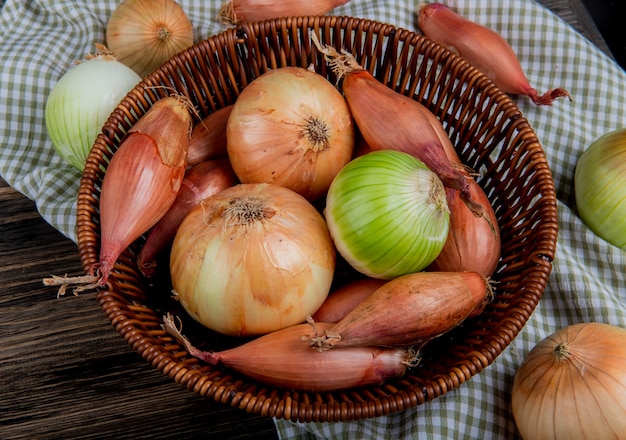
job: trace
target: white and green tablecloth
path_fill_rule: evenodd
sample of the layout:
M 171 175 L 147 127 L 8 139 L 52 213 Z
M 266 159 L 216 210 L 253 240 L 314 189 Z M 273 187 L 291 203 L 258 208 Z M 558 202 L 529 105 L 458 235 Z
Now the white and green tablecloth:
M 573 176 L 577 158 L 590 143 L 604 133 L 626 125 L 626 73 L 608 57 L 559 18 L 533 0 L 452 0 L 441 1 L 470 19 L 490 27 L 505 37 L 515 50 L 532 85 L 541 92 L 554 87 L 564 87 L 571 93 L 573 101 L 559 100 L 552 106 L 537 107 L 526 97 L 513 98 L 533 127 L 544 148 L 553 173 L 559 201 L 560 232 L 554 268 L 544 295 L 532 317 L 519 335 L 491 366 L 455 390 L 433 401 L 406 411 L 379 418 L 343 423 L 306 424 L 275 420 L 280 438 L 356 438 L 509 439 L 518 436 L 511 413 L 510 396 L 513 375 L 527 353 L 542 338 L 568 324 L 595 321 L 626 327 L 626 253 L 593 234 L 576 215 L 573 188 Z M 47 95 L 60 76 L 77 60 L 94 51 L 94 43 L 103 43 L 106 22 L 119 0 L 0 0 L 0 175 L 12 186 L 33 200 L 44 219 L 68 237 L 75 240 L 75 203 L 80 173 L 64 163 L 54 150 L 45 130 L 44 109 Z M 420 1 L 398 0 L 352 0 L 332 13 L 377 20 L 417 31 L 415 13 Z M 194 24 L 195 40 L 205 39 L 225 28 L 215 19 L 221 0 L 178 0 Z

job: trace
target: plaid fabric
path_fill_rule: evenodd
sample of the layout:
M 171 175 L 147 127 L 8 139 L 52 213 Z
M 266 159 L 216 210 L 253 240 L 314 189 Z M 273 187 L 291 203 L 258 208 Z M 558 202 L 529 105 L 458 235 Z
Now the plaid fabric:
M 550 106 L 537 107 L 526 97 L 515 97 L 516 102 L 535 130 L 545 150 L 553 173 L 559 200 L 560 234 L 554 268 L 542 301 L 521 333 L 493 364 L 458 388 L 435 400 L 406 411 L 379 418 L 343 423 L 298 423 L 282 420 L 274 421 L 281 439 L 351 438 L 510 439 L 518 436 L 511 413 L 510 396 L 513 375 L 530 349 L 547 335 L 568 324 L 591 321 L 626 326 L 626 253 L 597 237 L 577 218 L 573 190 L 573 175 L 577 159 L 585 148 L 602 134 L 626 125 L 626 73 L 614 62 L 555 15 L 532 0 L 460 0 L 443 2 L 465 16 L 490 27 L 506 38 L 515 50 L 532 85 L 541 93 L 552 87 L 564 87 L 572 94 L 573 102 L 563 99 Z M 75 203 L 80 173 L 64 163 L 54 150 L 46 134 L 44 116 L 46 98 L 52 87 L 73 62 L 94 51 L 94 43 L 103 42 L 107 18 L 119 2 L 112 0 L 0 0 L 0 140 L 0 174 L 11 185 L 34 201 L 42 217 L 65 235 L 75 240 Z M 338 15 L 349 15 L 378 20 L 409 29 L 416 29 L 415 11 L 419 0 L 352 0 L 333 12 Z M 221 0 L 179 0 L 194 24 L 196 41 L 223 30 L 215 18 Z

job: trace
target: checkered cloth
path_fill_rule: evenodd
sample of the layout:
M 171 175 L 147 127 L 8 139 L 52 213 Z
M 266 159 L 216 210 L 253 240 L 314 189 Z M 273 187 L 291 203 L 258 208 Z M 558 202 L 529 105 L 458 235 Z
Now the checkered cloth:
M 626 253 L 593 234 L 576 215 L 573 188 L 573 176 L 577 159 L 585 148 L 602 134 L 626 125 L 626 73 L 614 62 L 555 15 L 532 0 L 467 0 L 443 2 L 471 20 L 491 27 L 505 37 L 515 50 L 532 85 L 541 93 L 550 88 L 563 86 L 572 94 L 573 102 L 563 99 L 550 106 L 537 107 L 526 97 L 516 97 L 515 101 L 533 127 L 544 148 L 553 173 L 559 201 L 560 232 L 554 268 L 543 298 L 521 333 L 489 367 L 458 388 L 435 400 L 405 411 L 378 418 L 342 423 L 298 423 L 282 420 L 274 421 L 281 439 L 349 438 L 510 439 L 518 436 L 511 413 L 510 397 L 513 375 L 530 349 L 547 335 L 568 324 L 591 321 L 626 326 Z M 75 202 L 80 174 L 58 157 L 47 137 L 44 120 L 44 105 L 50 89 L 73 62 L 94 51 L 94 43 L 103 42 L 107 18 L 118 2 L 114 0 L 0 0 L 0 174 L 11 185 L 34 201 L 42 217 L 65 235 L 75 240 Z M 352 0 L 332 13 L 374 19 L 408 29 L 416 29 L 415 11 L 420 1 L 386 0 Z M 196 41 L 223 30 L 215 18 L 221 0 L 179 0 L 194 25 Z

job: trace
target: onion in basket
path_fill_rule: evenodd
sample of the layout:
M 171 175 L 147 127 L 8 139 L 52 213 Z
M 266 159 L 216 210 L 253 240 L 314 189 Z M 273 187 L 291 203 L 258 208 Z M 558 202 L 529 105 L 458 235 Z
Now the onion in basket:
M 338 251 L 354 269 L 373 278 L 388 279 L 423 270 L 438 256 L 444 246 L 449 228 L 449 214 L 444 187 L 438 177 L 419 160 L 406 153 L 389 150 L 372 152 L 354 159 L 340 171 L 329 188 L 324 212 L 330 232 Z
M 399 277 L 387 282 L 364 299 L 331 328 L 325 330 L 323 335 L 316 336 L 310 339 L 311 346 L 322 351 L 339 347 L 376 346 L 420 346 L 437 337 L 451 330 L 460 324 L 477 310 L 481 311 L 493 298 L 493 289 L 489 281 L 477 272 L 418 272 Z
M 173 242 L 170 261 L 172 284 L 178 299 L 189 314 L 208 328 L 227 335 L 246 336 L 263 334 L 302 322 L 322 304 L 328 295 L 334 272 L 336 254 L 323 217 L 305 198 L 286 188 L 270 184 L 238 184 L 206 199 L 190 212 L 180 226 Z
M 272 183 L 290 188 L 310 200 L 314 200 L 323 196 L 335 175 L 352 157 L 354 145 L 354 129 L 350 112 L 342 95 L 322 76 L 306 69 L 295 67 L 284 67 L 266 72 L 250 83 L 239 96 L 233 107 L 227 123 L 227 151 L 232 166 L 241 183 Z

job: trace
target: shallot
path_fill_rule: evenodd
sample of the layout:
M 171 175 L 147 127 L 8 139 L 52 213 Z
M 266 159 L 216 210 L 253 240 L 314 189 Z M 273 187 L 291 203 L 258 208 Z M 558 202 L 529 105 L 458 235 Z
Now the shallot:
M 475 271 L 486 277 L 492 276 L 496 269 L 501 255 L 501 242 L 498 222 L 491 204 L 485 193 L 477 182 L 472 179 L 468 179 L 471 196 L 485 207 L 485 214 L 490 221 L 486 222 L 472 215 L 460 199 L 458 192 L 447 189 L 446 194 L 447 203 L 450 210 L 450 225 L 447 238 L 441 251 L 435 260 L 428 266 L 427 270 L 436 271 Z
M 307 324 L 299 324 L 272 332 L 246 343 L 227 350 L 216 352 L 202 351 L 194 346 L 182 334 L 171 315 L 165 315 L 163 328 L 178 340 L 192 356 L 212 365 L 221 365 L 236 371 L 260 383 L 285 389 L 293 389 L 316 392 L 325 392 L 372 385 L 378 385 L 392 378 L 402 376 L 408 368 L 418 363 L 418 353 L 409 348 L 352 347 L 322 352 L 311 350 L 306 340 L 311 336 L 311 326 Z M 317 331 L 331 328 L 333 323 L 315 323 Z
M 427 37 L 449 48 L 465 59 L 492 79 L 498 87 L 508 93 L 526 95 L 537 105 L 550 105 L 556 98 L 563 97 L 571 98 L 568 92 L 562 88 L 550 89 L 541 96 L 530 84 L 523 71 L 516 54 L 506 40 L 498 33 L 488 28 L 463 17 L 442 4 L 433 3 L 422 6 L 419 10 L 419 28 Z
M 336 323 L 359 304 L 363 300 L 388 281 L 372 278 L 364 278 L 352 282 L 339 288 L 331 293 L 321 306 L 312 316 L 313 320 L 315 321 Z
M 339 6 L 346 4 L 350 0 L 283 0 L 279 1 L 263 0 L 227 0 L 222 6 L 219 12 L 219 17 L 220 21 L 231 24 L 238 24 L 244 22 L 250 22 L 263 20 L 272 18 L 296 16 L 324 15 Z
M 148 278 L 152 277 L 156 268 L 158 254 L 172 242 L 179 226 L 187 214 L 203 200 L 235 184 L 237 180 L 227 159 L 223 158 L 203 162 L 187 170 L 181 186 L 175 200 L 168 211 L 151 229 L 137 258 L 138 267 L 144 276 Z
M 324 334 L 310 339 L 311 346 L 319 350 L 325 350 L 335 347 L 368 346 L 419 346 L 451 330 L 460 324 L 478 307 L 489 302 L 493 295 L 493 290 L 488 280 L 477 272 L 420 272 L 396 278 L 388 282 L 367 297 L 333 327 L 324 330 Z
M 194 127 L 192 131 L 189 147 L 187 163 L 188 166 L 193 166 L 205 161 L 224 157 L 227 157 L 227 147 L 226 132 L 227 122 L 234 105 L 228 105 L 210 114 Z
M 44 279 L 45 285 L 60 285 L 59 294 L 63 294 L 67 286 L 79 283 L 74 293 L 102 286 L 106 283 L 117 259 L 126 248 L 158 222 L 171 206 L 175 199 L 184 177 L 189 139 L 193 123 L 190 103 L 187 97 L 177 95 L 162 98 L 154 103 L 129 131 L 110 161 L 103 179 L 99 203 L 101 231 L 99 261 L 88 269 L 87 276 L 75 279 L 58 277 Z

